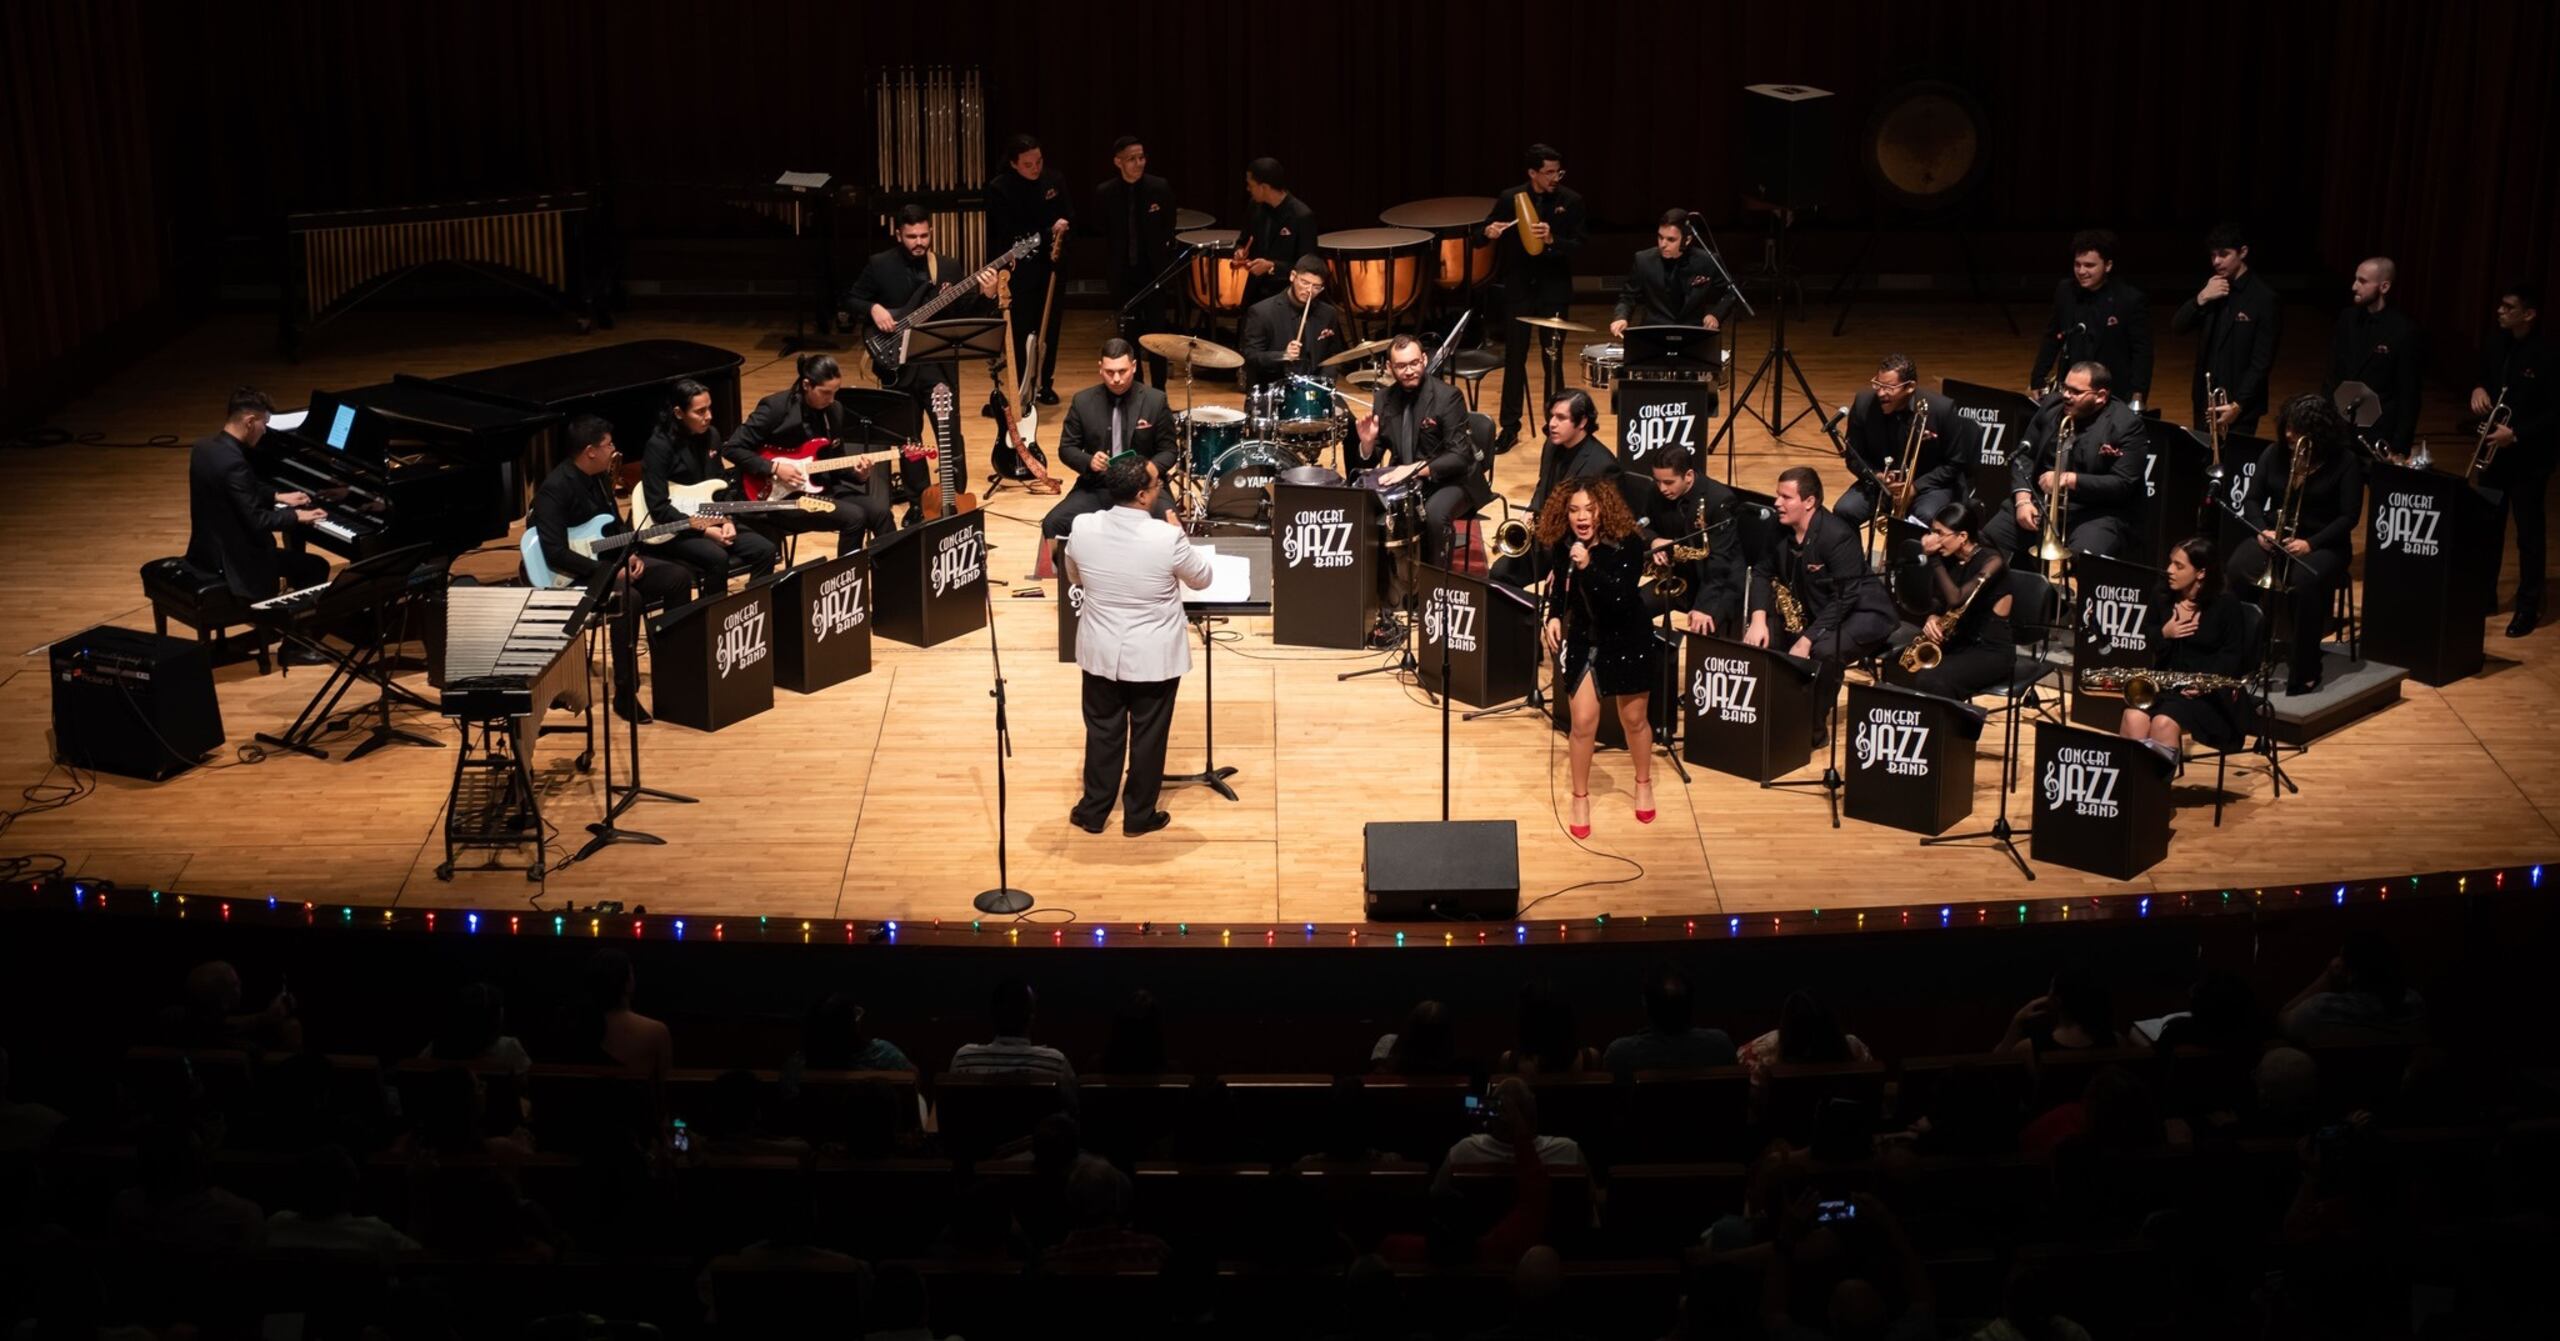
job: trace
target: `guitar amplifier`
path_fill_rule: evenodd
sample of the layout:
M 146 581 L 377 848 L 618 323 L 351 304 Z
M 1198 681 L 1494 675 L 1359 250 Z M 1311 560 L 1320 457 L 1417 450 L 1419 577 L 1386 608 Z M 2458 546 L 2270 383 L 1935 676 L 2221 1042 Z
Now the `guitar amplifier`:
M 158 781 L 190 769 L 225 740 L 213 684 L 209 651 L 200 643 L 111 626 L 96 626 L 50 647 L 53 726 L 57 757 L 70 766 Z

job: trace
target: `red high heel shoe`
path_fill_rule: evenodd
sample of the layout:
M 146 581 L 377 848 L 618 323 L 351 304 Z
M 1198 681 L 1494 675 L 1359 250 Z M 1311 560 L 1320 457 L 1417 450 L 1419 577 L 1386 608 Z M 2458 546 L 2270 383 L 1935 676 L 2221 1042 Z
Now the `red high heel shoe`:
M 1592 829 L 1588 823 L 1578 824 L 1567 823 L 1567 830 L 1571 837 L 1578 840 L 1586 839 L 1591 835 Z M 1573 799 L 1588 802 L 1588 793 L 1574 794 Z
M 1634 816 L 1641 823 L 1648 824 L 1652 823 L 1658 814 L 1658 810 L 1652 807 L 1634 809 Z M 1640 792 L 1650 791 L 1652 785 L 1650 780 L 1637 783 L 1637 787 Z

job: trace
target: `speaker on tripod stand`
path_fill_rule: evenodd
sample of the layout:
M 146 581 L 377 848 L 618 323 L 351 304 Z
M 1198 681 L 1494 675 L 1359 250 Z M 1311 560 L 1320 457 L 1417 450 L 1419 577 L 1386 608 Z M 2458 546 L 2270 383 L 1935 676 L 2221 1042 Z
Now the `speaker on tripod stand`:
M 1771 221 L 1762 267 L 1737 277 L 1740 285 L 1764 278 L 1775 291 L 1770 348 L 1742 389 L 1733 397 L 1732 409 L 1708 449 L 1712 451 L 1734 433 L 1745 416 L 1758 421 L 1775 440 L 1809 413 L 1828 434 L 1829 428 L 1808 379 L 1787 343 L 1789 299 L 1801 300 L 1801 286 L 1784 261 L 1784 239 L 1797 214 L 1820 208 L 1828 191 L 1833 96 L 1829 91 L 1796 84 L 1762 84 L 1745 87 L 1743 122 L 1743 181 L 1746 208 L 1768 214 Z M 1783 408 L 1789 378 L 1803 397 L 1802 407 L 1791 415 Z M 1768 384 L 1768 405 L 1765 412 L 1751 402 L 1764 381 Z

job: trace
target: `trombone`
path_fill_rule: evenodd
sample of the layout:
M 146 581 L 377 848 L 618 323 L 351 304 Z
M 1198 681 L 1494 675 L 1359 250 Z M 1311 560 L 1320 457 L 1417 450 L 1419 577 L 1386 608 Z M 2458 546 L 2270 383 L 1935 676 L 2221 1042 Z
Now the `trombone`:
M 2295 561 L 2285 548 L 2299 530 L 2302 505 L 2310 470 L 2310 441 L 2308 433 L 2296 432 L 2292 443 L 2285 500 L 2277 512 L 2273 527 L 2276 537 L 2275 547 L 2265 568 L 2252 579 L 2252 585 L 2263 591 L 2280 593 L 2290 591 L 2290 578 L 2287 567 Z
M 1517 558 L 1528 553 L 1534 543 L 1532 529 L 1527 521 L 1514 514 L 1509 498 L 1505 495 L 1496 494 L 1494 499 L 1502 505 L 1504 519 L 1494 528 L 1489 542 L 1495 557 L 1505 559 Z
M 2048 471 L 2051 481 L 2043 500 L 2043 525 L 2036 556 L 2047 563 L 2059 562 L 2067 557 L 2067 495 L 2062 483 L 2076 436 L 2077 423 L 2066 408 L 2057 428 L 2053 458 Z

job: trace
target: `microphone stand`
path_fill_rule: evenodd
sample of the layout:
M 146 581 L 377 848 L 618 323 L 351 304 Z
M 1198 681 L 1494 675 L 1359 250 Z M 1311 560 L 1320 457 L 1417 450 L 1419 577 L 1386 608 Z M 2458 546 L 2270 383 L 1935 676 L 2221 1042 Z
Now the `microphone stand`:
M 1138 340 L 1139 311 L 1178 274 L 1187 268 L 1192 254 L 1200 249 L 1197 245 L 1178 242 L 1177 248 L 1169 264 L 1119 308 L 1115 316 L 1115 330 L 1118 336 L 1135 346 Z M 1164 362 L 1161 356 L 1149 354 L 1149 358 L 1159 365 Z M 1160 390 L 1163 376 L 1157 379 Z
M 635 715 L 625 720 L 631 769 L 629 784 L 616 788 L 612 772 L 612 727 L 609 719 L 603 732 L 603 762 L 607 804 L 602 819 L 585 827 L 593 836 L 568 862 L 578 863 L 607 847 L 619 843 L 665 845 L 660 836 L 618 826 L 617 821 L 639 800 L 652 799 L 685 804 L 697 803 L 698 798 L 642 785 L 639 725 Z M 632 554 L 617 550 L 607 566 L 600 567 L 592 599 L 617 598 L 635 621 L 645 622 L 645 615 L 631 605 L 637 599 L 626 570 Z M 614 678 L 615 656 L 609 622 L 619 615 L 608 615 L 593 630 L 603 635 L 606 689 L 618 697 Z
M 1702 231 L 1697 211 L 1686 211 L 1685 224 L 1693 245 L 1699 247 L 1709 260 L 1729 293 L 1733 294 L 1745 317 L 1757 317 L 1756 309 L 1749 303 L 1747 295 L 1722 260 L 1711 234 Z M 1738 465 L 1738 453 L 1729 451 L 1727 455 L 1727 487 L 1734 487 Z M 1724 389 L 1727 394 L 1729 423 L 1731 416 L 1731 364 L 1729 360 L 1722 363 Z M 1708 449 L 1713 450 L 1714 441 L 1712 437 Z
M 2262 611 L 2257 665 L 2252 675 L 2257 703 L 2253 716 L 2260 720 L 2256 746 L 2248 752 L 2265 757 L 2271 776 L 2271 798 L 2287 793 L 2299 794 L 2299 788 L 2281 763 L 2281 752 L 2270 728 L 2274 717 L 2272 667 L 2275 619 L 2273 611 Z M 2292 582 L 2311 576 L 2303 561 L 2280 548 L 2268 554 L 2269 572 L 2276 571 L 2275 564 L 2281 562 L 2300 571 L 2289 574 L 2283 588 L 2260 588 L 2273 596 L 2289 596 Z M 2215 505 L 2250 531 L 2253 544 L 2258 527 L 2223 498 L 2212 498 Z M 2323 656 L 2315 632 L 2311 654 L 2315 657 Z M 2298 628 L 2293 633 L 2298 644 L 2304 633 Z M 2302 655 L 2297 646 L 2294 655 Z
M 1006 681 L 1002 671 L 991 584 L 981 593 L 987 604 L 987 627 L 993 677 L 990 695 L 994 702 L 998 796 L 998 885 L 974 896 L 973 908 L 985 915 L 1019 915 L 1032 907 L 1034 900 L 1028 893 L 1009 884 L 1009 828 L 1007 820 L 1009 801 L 1007 761 L 1012 751 L 1010 735 Z

